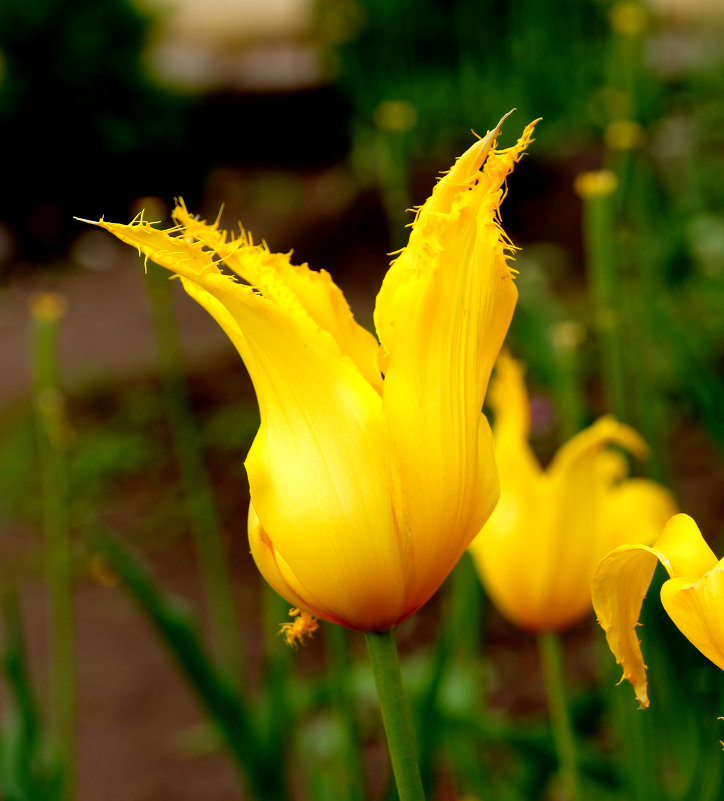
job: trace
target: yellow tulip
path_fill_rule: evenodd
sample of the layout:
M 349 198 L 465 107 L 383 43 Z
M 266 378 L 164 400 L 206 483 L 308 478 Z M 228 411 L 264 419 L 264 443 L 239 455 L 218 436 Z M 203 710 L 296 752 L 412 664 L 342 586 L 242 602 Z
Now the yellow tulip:
M 694 520 L 685 514 L 678 514 L 669 520 L 661 535 L 651 547 L 640 545 L 622 545 L 604 557 L 596 569 L 592 586 L 594 608 L 616 660 L 623 668 L 623 677 L 631 682 L 642 708 L 648 707 L 646 668 L 635 631 L 643 600 L 653 576 L 658 559 L 671 577 L 661 587 L 661 601 L 667 613 L 685 637 L 709 659 L 724 671 L 724 559 L 718 560 L 703 538 Z M 637 531 L 633 523 L 630 530 Z
M 172 212 L 178 226 L 162 232 L 140 218 L 127 225 L 97 223 L 181 277 L 185 290 L 213 315 L 238 349 L 255 385 L 262 423 L 246 460 L 251 496 L 249 535 L 252 554 L 264 578 L 297 610 L 363 631 L 386 630 L 407 618 L 428 600 L 449 573 L 496 504 L 498 487 L 489 426 L 481 410 L 490 374 L 518 299 L 508 258 L 512 247 L 499 223 L 505 180 L 531 139 L 534 122 L 512 148 L 494 149 L 500 126 L 470 147 L 440 181 L 415 217 L 407 247 L 393 260 L 376 300 L 375 323 L 381 344 L 354 321 L 345 299 L 326 272 L 292 265 L 288 254 L 273 254 L 244 233 L 233 239 L 215 225 L 194 219 L 181 204 Z
M 676 511 L 669 493 L 657 484 L 646 479 L 626 479 L 626 461 L 623 455 L 606 447 L 613 444 L 639 457 L 645 454 L 645 445 L 635 431 L 607 416 L 570 439 L 557 452 L 547 470 L 541 468 L 529 446 L 530 408 L 521 365 L 504 353 L 499 358 L 489 395 L 495 416 L 493 430 L 501 490 L 498 506 L 469 548 L 484 587 L 501 613 L 517 626 L 536 632 L 560 630 L 586 615 L 591 605 L 590 581 L 598 560 L 614 547 L 628 540 L 634 530 L 643 542 L 653 541 L 666 520 Z

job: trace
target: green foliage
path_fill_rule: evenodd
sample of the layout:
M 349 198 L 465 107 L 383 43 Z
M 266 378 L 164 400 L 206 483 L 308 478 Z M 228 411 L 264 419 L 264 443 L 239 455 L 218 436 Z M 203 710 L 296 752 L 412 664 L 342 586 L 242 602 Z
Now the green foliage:
M 6 593 L 3 602 L 3 638 L 1 654 L 1 670 L 7 693 L 7 702 L 0 726 L 0 785 L 3 801 L 62 801 L 64 794 L 62 765 L 53 755 L 46 739 L 42 720 L 38 710 L 24 647 L 19 606 L 14 595 Z
M 473 126 L 489 127 L 515 104 L 523 120 L 544 116 L 547 124 L 538 136 L 549 142 L 564 129 L 569 139 L 591 130 L 592 120 L 583 100 L 602 84 L 602 66 L 607 37 L 606 13 L 599 3 L 562 0 L 546 3 L 530 0 L 509 4 L 485 0 L 459 0 L 453 5 L 435 0 L 390 3 L 383 0 L 359 0 L 355 3 L 322 2 L 318 3 L 320 28 L 333 55 L 339 83 L 349 98 L 361 126 L 374 127 L 375 115 L 382 101 L 407 101 L 415 111 L 416 123 L 405 139 L 407 159 L 456 142 Z

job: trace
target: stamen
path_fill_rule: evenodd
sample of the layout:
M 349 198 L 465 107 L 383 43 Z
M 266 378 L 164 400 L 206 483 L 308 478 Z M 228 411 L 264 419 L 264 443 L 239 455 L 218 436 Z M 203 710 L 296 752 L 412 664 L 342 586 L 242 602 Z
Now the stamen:
M 286 644 L 293 648 L 297 647 L 304 642 L 304 638 L 313 634 L 318 628 L 317 618 L 305 611 L 294 607 L 289 610 L 289 615 L 294 618 L 292 621 L 280 625 L 280 633 L 284 636 Z

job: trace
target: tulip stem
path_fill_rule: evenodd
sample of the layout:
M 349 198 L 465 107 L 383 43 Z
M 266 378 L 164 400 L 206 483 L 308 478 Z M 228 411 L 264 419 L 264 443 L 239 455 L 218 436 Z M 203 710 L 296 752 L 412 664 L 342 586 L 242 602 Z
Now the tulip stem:
M 410 712 L 404 692 L 396 640 L 396 630 L 392 629 L 384 632 L 367 632 L 365 636 L 374 676 L 394 775 L 400 801 L 424 801 L 424 793 L 417 758 L 415 740 Z
M 76 689 L 73 548 L 68 507 L 68 452 L 70 444 L 70 430 L 60 383 L 58 351 L 59 322 L 64 312 L 64 301 L 60 296 L 46 292 L 31 300 L 32 331 L 32 364 L 34 375 L 34 401 L 38 435 L 45 564 L 48 600 L 49 662 L 49 700 L 52 735 L 63 764 L 63 788 L 60 794 L 65 801 L 74 797 L 76 750 Z
M 577 801 L 581 798 L 580 783 L 574 736 L 566 697 L 564 669 L 560 639 L 556 633 L 548 631 L 538 634 L 538 643 L 541 656 L 547 699 L 555 746 L 558 757 L 560 770 L 566 787 L 568 801 Z
M 628 396 L 625 369 L 625 348 L 622 336 L 621 304 L 617 300 L 621 280 L 616 249 L 615 191 L 616 180 L 613 174 L 599 173 L 598 182 L 583 186 L 582 194 L 584 201 L 584 236 L 591 296 L 594 308 L 594 316 L 601 352 L 601 368 L 607 409 L 620 420 L 628 420 L 626 400 Z

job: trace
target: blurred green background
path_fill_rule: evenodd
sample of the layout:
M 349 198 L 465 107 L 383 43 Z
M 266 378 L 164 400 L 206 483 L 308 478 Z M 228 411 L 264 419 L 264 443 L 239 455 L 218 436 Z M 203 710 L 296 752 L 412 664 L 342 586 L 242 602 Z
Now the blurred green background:
M 355 730 L 370 798 L 388 797 L 389 779 L 360 638 L 336 640 L 328 625 L 304 651 L 287 654 L 274 636 L 287 608 L 264 594 L 246 545 L 247 484 L 242 460 L 258 426 L 256 403 L 243 366 L 220 330 L 171 283 L 146 279 L 134 252 L 72 218 L 128 220 L 144 206 L 152 219 L 163 220 L 174 197 L 183 196 L 190 209 L 233 229 L 238 221 L 270 246 L 332 273 L 362 323 L 371 326 L 374 297 L 392 252 L 404 243 L 410 208 L 426 199 L 436 175 L 513 106 L 500 143 L 511 145 L 527 122 L 541 116 L 534 144 L 511 178 L 501 217 L 516 246 L 520 301 L 507 344 L 527 364 L 534 405 L 533 445 L 544 462 L 566 437 L 608 410 L 640 429 L 652 449 L 651 459 L 635 469 L 667 484 L 719 554 L 724 524 L 724 9 L 720 1 L 488 0 L 224 0 L 147 2 L 120 0 L 0 0 L 0 132 L 4 157 L 0 217 L 0 581 L 19 592 L 23 626 L 12 601 L 7 602 L 4 649 L 7 709 L 0 741 L 0 798 L 125 801 L 247 798 L 274 773 L 270 752 L 286 784 L 267 797 L 359 799 L 363 780 L 352 782 L 348 751 Z M 511 628 L 486 603 L 465 559 L 444 592 L 399 632 L 415 708 L 432 733 L 420 735 L 430 799 L 560 799 L 534 639 Z M 588 799 L 716 799 L 724 792 L 716 715 L 723 712 L 721 676 L 663 618 L 651 590 L 644 638 L 653 681 L 652 709 L 635 717 L 630 687 L 612 688 L 618 674 L 591 619 L 565 635 L 573 714 L 581 740 Z M 241 757 L 242 791 L 229 760 L 182 679 L 183 672 L 218 725 L 218 686 L 182 662 L 178 630 L 166 644 L 185 667 L 177 671 L 160 645 L 171 629 L 147 593 L 140 605 L 166 634 L 153 635 L 121 590 L 114 554 L 87 542 L 101 531 L 113 531 L 145 555 L 164 591 L 184 598 L 212 633 L 193 642 L 225 640 L 214 628 L 214 569 L 228 575 L 240 648 L 214 657 L 223 665 L 244 664 L 241 694 L 263 733 L 260 779 Z M 47 669 L 54 650 L 46 622 L 45 555 L 52 493 L 63 510 L 75 611 L 77 750 L 54 742 Z M 55 334 L 33 327 L 27 305 L 36 292 L 61 294 L 67 307 Z M 602 198 L 575 191 L 579 174 L 610 169 L 617 189 Z M 36 401 L 45 381 L 64 390 L 50 412 Z M 64 760 L 75 764 L 75 791 L 61 790 Z M 49 415 L 63 434 L 43 446 Z M 26 679 L 36 687 L 33 705 L 21 686 Z M 334 679 L 351 657 L 345 683 Z M 216 536 L 222 551 L 203 553 Z

